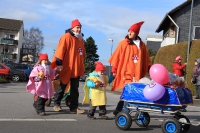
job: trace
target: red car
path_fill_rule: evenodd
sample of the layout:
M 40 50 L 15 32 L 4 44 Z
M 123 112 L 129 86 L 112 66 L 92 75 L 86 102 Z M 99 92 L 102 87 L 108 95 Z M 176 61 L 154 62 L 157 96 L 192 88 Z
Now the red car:
M 11 78 L 10 69 L 5 65 L 1 63 L 0 64 L 0 77 L 3 78 L 10 79 Z

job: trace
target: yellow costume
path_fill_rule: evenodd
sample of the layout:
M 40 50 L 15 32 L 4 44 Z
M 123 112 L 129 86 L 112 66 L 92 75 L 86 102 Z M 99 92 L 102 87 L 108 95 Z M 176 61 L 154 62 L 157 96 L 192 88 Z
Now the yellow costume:
M 87 85 L 87 81 L 90 80 L 95 83 L 96 82 L 101 82 L 101 81 L 100 77 L 94 76 L 89 76 L 86 80 L 85 82 L 84 89 L 85 94 L 82 104 L 90 104 L 91 102 L 92 106 L 97 106 L 106 105 L 106 100 L 107 102 L 106 95 L 106 87 L 108 83 L 108 76 L 105 76 L 104 79 L 104 86 L 105 86 L 103 90 L 102 87 L 94 88 L 89 88 Z M 90 100 L 89 95 L 90 91 L 92 96 Z M 88 90 L 91 89 L 91 91 Z

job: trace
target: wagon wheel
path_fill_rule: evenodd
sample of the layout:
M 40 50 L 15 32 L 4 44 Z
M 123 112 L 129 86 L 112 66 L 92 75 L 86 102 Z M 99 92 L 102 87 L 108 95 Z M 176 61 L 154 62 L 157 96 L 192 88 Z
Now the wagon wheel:
M 135 117 L 136 121 L 135 119 L 135 123 L 140 127 L 147 127 L 149 125 L 150 121 L 150 117 L 148 113 L 146 112 L 136 112 Z
M 132 119 L 130 114 L 125 112 L 122 112 L 118 113 L 115 119 L 116 126 L 120 129 L 123 130 L 127 130 L 131 127 L 132 123 Z
M 177 119 L 173 118 L 169 118 L 169 119 L 164 120 L 162 124 L 162 129 L 163 133 L 181 133 L 181 125 L 179 121 Z
M 51 103 L 51 99 L 52 98 L 48 99 L 45 103 L 46 106 L 49 107 Z
M 175 118 L 180 122 L 181 126 L 181 130 L 182 132 L 186 132 L 190 129 L 191 123 L 190 125 L 190 121 L 186 116 L 182 115 L 178 115 L 173 118 Z

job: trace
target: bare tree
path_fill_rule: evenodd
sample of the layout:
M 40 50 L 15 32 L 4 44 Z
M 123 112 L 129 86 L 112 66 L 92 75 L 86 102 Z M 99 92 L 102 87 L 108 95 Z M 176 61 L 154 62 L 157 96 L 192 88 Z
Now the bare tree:
M 44 46 L 44 38 L 42 34 L 42 32 L 39 28 L 35 28 L 33 27 L 29 30 L 25 30 L 24 33 L 23 44 L 23 48 L 29 49 L 26 51 L 28 51 L 27 55 L 28 57 L 28 54 L 33 56 L 33 60 L 35 63 L 37 56 L 37 54 L 40 53 Z

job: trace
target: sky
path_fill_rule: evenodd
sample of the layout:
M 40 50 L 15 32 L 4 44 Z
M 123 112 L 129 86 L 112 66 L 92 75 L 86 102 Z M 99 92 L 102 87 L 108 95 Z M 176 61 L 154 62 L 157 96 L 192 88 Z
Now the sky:
M 28 30 L 32 27 L 38 28 L 41 30 L 44 37 L 44 47 L 41 53 L 48 53 L 50 62 L 53 56 L 54 50 L 56 48 L 60 37 L 64 34 L 66 29 L 70 28 L 72 20 L 77 19 L 81 22 L 82 26 L 82 32 L 84 35 L 84 40 L 91 36 L 95 41 L 98 48 L 97 54 L 100 56 L 99 59 L 104 65 L 109 65 L 108 60 L 110 58 L 112 41 L 109 41 L 109 39 L 113 39 L 113 47 L 112 52 L 114 51 L 121 40 L 123 40 L 126 35 L 128 30 L 132 24 L 142 21 L 145 21 L 140 30 L 139 36 L 143 39 L 144 43 L 147 35 L 151 34 L 158 35 L 162 35 L 162 32 L 158 33 L 155 32 L 157 28 L 163 19 L 166 13 L 186 1 L 187 0 L 0 0 L 0 18 L 6 18 L 10 19 L 23 20 L 25 30 Z

